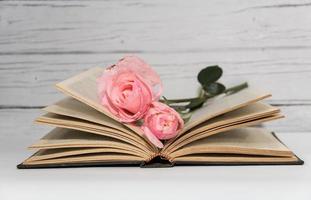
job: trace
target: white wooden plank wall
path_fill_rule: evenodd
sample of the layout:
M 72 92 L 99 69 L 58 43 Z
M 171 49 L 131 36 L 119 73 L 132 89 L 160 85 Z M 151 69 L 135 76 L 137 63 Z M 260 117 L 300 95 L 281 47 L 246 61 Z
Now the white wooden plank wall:
M 225 71 L 223 82 L 232 84 L 247 80 L 273 92 L 273 97 L 269 102 L 280 107 L 288 117 L 278 122 L 273 122 L 269 126 L 279 132 L 310 132 L 311 113 L 311 2 L 299 0 L 290 1 L 286 0 L 213 0 L 171 1 L 167 0 L 147 1 L 142 0 L 124 1 L 117 0 L 111 1 L 35 1 L 0 1 L 0 101 L 1 131 L 15 124 L 15 120 L 22 121 L 34 118 L 40 107 L 54 102 L 63 96 L 52 86 L 57 82 L 95 65 L 104 66 L 112 64 L 119 58 L 127 54 L 137 54 L 150 63 L 160 74 L 164 82 L 166 96 L 170 97 L 191 96 L 195 94 L 197 72 L 206 65 L 219 64 Z

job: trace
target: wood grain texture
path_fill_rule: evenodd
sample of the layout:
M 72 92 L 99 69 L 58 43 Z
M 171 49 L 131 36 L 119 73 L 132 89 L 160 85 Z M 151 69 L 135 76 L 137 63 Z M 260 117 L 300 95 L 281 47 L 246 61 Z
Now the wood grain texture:
M 35 0 L 31 1 L 0 1 L 0 108 L 27 108 L 34 109 L 52 103 L 63 96 L 52 86 L 57 82 L 93 66 L 107 66 L 126 54 L 137 54 L 149 62 L 161 74 L 165 87 L 164 95 L 170 97 L 194 96 L 197 86 L 195 75 L 200 69 L 210 64 L 219 64 L 225 71 L 223 82 L 231 84 L 246 80 L 273 92 L 273 97 L 269 102 L 279 106 L 288 114 L 288 120 L 277 123 L 272 127 L 282 131 L 311 131 L 306 122 L 311 119 L 309 112 L 311 108 L 311 94 L 310 90 L 311 76 L 311 3 L 301 0 L 290 1 L 280 0 L 276 1 L 268 0 L 257 1 L 241 0 L 214 0 L 206 1 L 202 0 L 184 1 L 173 0 L 145 1 L 141 0 L 125 1 L 46 1 Z

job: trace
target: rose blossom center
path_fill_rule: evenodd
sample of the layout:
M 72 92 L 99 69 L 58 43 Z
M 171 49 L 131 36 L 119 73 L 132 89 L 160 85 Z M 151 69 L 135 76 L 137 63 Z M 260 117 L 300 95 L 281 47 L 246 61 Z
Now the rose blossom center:
M 135 82 L 131 81 L 130 82 L 120 86 L 119 88 L 120 96 L 120 103 L 123 105 L 121 105 L 124 109 L 133 114 L 138 112 L 140 108 L 141 102 L 140 98 L 141 98 L 135 91 L 134 87 Z
M 171 115 L 163 114 L 165 115 L 161 114 L 163 115 L 160 114 L 159 119 L 159 123 L 160 121 L 159 125 L 161 125 L 157 127 L 159 131 L 163 132 L 164 133 L 175 131 L 177 127 L 174 127 L 175 117 Z
M 121 88 L 122 93 L 121 91 L 121 93 L 124 100 L 125 100 L 132 94 L 133 86 L 131 85 L 125 85 L 124 88 Z

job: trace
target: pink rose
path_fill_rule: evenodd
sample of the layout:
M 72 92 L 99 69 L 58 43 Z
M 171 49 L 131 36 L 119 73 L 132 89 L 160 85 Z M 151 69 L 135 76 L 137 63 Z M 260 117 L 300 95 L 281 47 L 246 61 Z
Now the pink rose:
M 184 124 L 183 120 L 180 116 L 176 111 L 165 104 L 158 102 L 153 102 L 150 108 L 146 114 L 144 118 L 144 123 L 142 126 L 142 128 L 147 138 L 154 144 L 159 148 L 163 148 L 163 145 L 160 140 L 165 140 L 170 139 L 176 136 L 181 129 L 183 128 Z
M 162 84 L 158 75 L 151 67 L 142 60 L 134 56 L 126 56 L 114 65 L 106 69 L 104 73 L 97 79 L 99 97 L 102 105 L 103 105 L 122 122 L 133 122 L 143 118 L 143 117 L 149 108 L 152 102 L 158 100 L 162 92 Z

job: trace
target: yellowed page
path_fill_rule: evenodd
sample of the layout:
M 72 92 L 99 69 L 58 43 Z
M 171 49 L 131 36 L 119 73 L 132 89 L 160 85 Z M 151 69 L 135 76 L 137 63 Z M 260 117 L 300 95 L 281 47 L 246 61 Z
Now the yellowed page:
M 100 104 L 100 101 L 97 94 L 97 85 L 96 81 L 98 77 L 102 74 L 104 70 L 103 68 L 96 67 L 88 70 L 70 78 L 59 83 L 55 85 L 59 90 L 72 97 L 97 110 L 101 112 L 107 116 L 117 121 L 118 121 L 118 119 L 108 111 L 105 107 Z M 142 131 L 140 128 L 130 124 L 123 124 L 128 127 L 137 133 L 141 135 L 143 135 Z
M 242 120 L 252 119 L 255 118 L 259 118 L 272 115 L 279 113 L 280 113 L 280 109 L 278 108 L 262 102 L 256 102 L 249 105 L 248 105 L 236 110 L 228 112 L 220 116 L 215 117 L 202 123 L 185 133 L 185 135 L 189 133 L 194 134 L 208 130 L 220 125 L 229 124 L 235 121 Z
M 148 154 L 140 149 L 138 147 L 117 139 L 101 135 L 86 132 L 70 129 L 59 128 L 55 128 L 42 138 L 33 145 L 28 148 L 33 149 L 41 150 L 52 149 L 61 149 L 63 150 L 67 148 L 85 149 L 86 148 L 114 148 L 132 151 L 133 152 L 139 153 L 139 155 L 143 157 L 146 156 L 148 157 Z
M 277 163 L 275 164 L 286 162 L 292 162 L 294 163 L 298 161 L 298 158 L 295 156 L 290 157 L 260 156 L 249 156 L 243 155 L 245 156 L 237 155 L 236 156 L 230 155 L 212 155 L 207 154 L 203 155 L 191 155 L 183 156 L 175 158 L 172 162 L 181 163 L 188 163 L 186 162 L 193 164 L 212 164 L 216 163 L 227 164 L 242 164 L 244 163 L 248 164 L 252 163 L 255 164 L 257 163 L 262 165 L 265 164 L 270 164 Z
M 121 123 L 109 117 L 102 113 L 83 103 L 82 103 L 75 99 L 71 97 L 67 97 L 55 103 L 44 108 L 43 109 L 44 111 L 57 114 L 76 118 L 81 119 L 95 123 L 101 124 L 101 125 L 116 129 L 126 133 L 131 132 L 130 134 L 135 134 L 134 132 L 126 127 Z
M 195 135 L 185 140 L 184 140 L 177 144 L 169 146 L 171 147 L 169 148 L 164 150 L 163 153 L 168 155 L 174 151 L 190 143 L 206 137 L 220 133 L 224 131 L 233 130 L 233 129 L 245 127 L 252 126 L 266 122 L 278 119 L 284 117 L 284 116 L 278 114 L 267 117 L 255 119 L 247 120 L 240 122 L 235 122 L 231 124 L 222 126 L 221 127 L 217 127 L 213 129 L 205 131 L 201 133 Z
M 192 128 L 206 121 L 215 117 L 223 114 L 240 108 L 245 106 L 256 102 L 271 96 L 270 93 L 251 86 L 250 86 L 240 91 L 229 95 L 220 95 L 216 97 L 209 99 L 204 105 L 204 106 L 199 109 L 195 110 L 192 114 L 191 118 L 184 128 L 182 132 L 183 133 Z
M 125 149 L 114 148 L 108 147 L 110 148 L 74 148 L 54 149 L 48 149 L 40 150 L 34 155 L 29 158 L 28 161 L 38 161 L 54 159 L 59 158 L 64 158 L 70 156 L 74 156 L 93 155 L 91 154 L 96 155 L 108 153 L 112 153 L 127 154 L 139 157 L 142 157 L 140 158 L 146 160 L 150 157 L 146 157 L 146 155 L 144 155 L 137 153 L 137 152 Z
M 242 123 L 245 121 L 250 121 L 256 119 L 270 116 L 279 113 L 280 111 L 279 109 L 268 104 L 267 104 L 260 102 L 256 102 L 233 111 L 228 112 L 220 116 L 211 119 L 186 132 L 178 137 L 171 140 L 166 144 L 163 150 L 169 149 L 195 135 L 200 133 L 215 129 L 217 129 L 217 127 L 228 126 L 232 124 Z
M 85 163 L 100 162 L 105 163 L 105 162 L 109 163 L 114 162 L 126 162 L 130 161 L 135 162 L 135 161 L 139 162 L 144 161 L 144 159 L 138 156 L 131 155 L 127 154 L 107 153 L 98 153 L 100 154 L 90 155 L 85 155 L 71 156 L 52 159 L 34 161 L 30 158 L 24 161 L 23 164 L 26 165 L 34 165 L 53 164 L 57 164 L 78 163 Z
M 269 131 L 262 128 L 258 128 L 241 128 L 227 131 L 219 133 L 215 135 L 195 141 L 185 146 L 170 154 L 171 157 L 174 158 L 191 154 L 208 153 L 238 154 L 255 155 L 281 156 L 290 157 L 295 155 L 283 144 Z
M 124 133 L 98 124 L 94 124 L 86 121 L 60 115 L 49 113 L 46 114 L 36 119 L 37 124 L 38 123 L 50 125 L 56 127 L 71 129 L 78 130 L 101 135 L 118 139 L 138 147 L 139 148 L 143 150 L 147 153 L 154 152 L 152 146 L 151 146 L 143 139 L 137 135 L 132 135 L 128 133 Z

